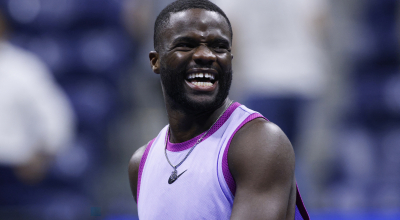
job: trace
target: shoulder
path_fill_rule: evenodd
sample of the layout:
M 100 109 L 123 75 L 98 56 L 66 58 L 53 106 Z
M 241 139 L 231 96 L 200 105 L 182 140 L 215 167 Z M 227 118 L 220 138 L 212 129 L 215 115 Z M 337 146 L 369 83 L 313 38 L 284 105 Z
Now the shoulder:
M 257 118 L 248 122 L 242 127 L 238 130 L 234 137 L 232 138 L 231 147 L 237 148 L 248 151 L 249 150 L 268 150 L 272 153 L 278 151 L 291 151 L 293 150 L 290 142 L 280 127 L 273 123 L 268 121 L 263 118 Z M 250 149 L 254 147 L 256 149 Z
M 292 192 L 295 186 L 294 171 L 295 161 L 294 152 L 289 140 L 281 129 L 276 125 L 261 118 L 257 118 L 243 125 L 232 139 L 228 152 L 228 165 L 236 184 L 235 197 L 232 212 L 232 219 L 242 219 L 246 218 L 255 219 L 259 219 L 267 216 L 271 219 L 293 219 L 290 213 L 294 213 L 295 207 L 295 194 Z
M 144 145 L 137 149 L 133 155 L 132 156 L 129 162 L 129 170 L 136 169 L 138 169 L 141 161 L 141 159 L 146 149 L 147 145 Z
M 136 202 L 137 194 L 137 185 L 139 169 L 140 163 L 143 155 L 146 149 L 147 145 L 145 145 L 136 150 L 135 152 L 131 158 L 129 162 L 128 170 L 129 176 L 129 180 L 132 193 L 135 200 Z
M 247 123 L 241 128 L 239 130 L 232 139 L 228 153 L 228 163 L 233 176 L 236 180 L 238 176 L 251 170 L 252 171 L 263 173 L 265 175 L 269 174 L 274 175 L 278 173 L 285 174 L 292 176 L 294 169 L 295 160 L 293 148 L 290 142 L 282 130 L 277 125 L 262 118 L 257 118 Z

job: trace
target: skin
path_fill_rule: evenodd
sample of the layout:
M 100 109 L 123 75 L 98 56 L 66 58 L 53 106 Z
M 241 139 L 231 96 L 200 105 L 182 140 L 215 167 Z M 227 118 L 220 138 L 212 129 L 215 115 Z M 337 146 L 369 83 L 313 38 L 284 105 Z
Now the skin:
M 294 171 L 295 158 L 293 149 L 288 139 L 279 127 L 272 123 L 260 118 L 251 121 L 242 127 L 233 138 L 228 153 L 228 165 L 236 184 L 236 192 L 233 205 L 231 219 L 268 219 L 273 220 L 294 219 L 296 194 Z M 152 51 L 149 56 L 152 69 L 156 74 L 173 74 L 174 72 L 165 73 L 160 66 L 165 64 L 168 68 L 185 67 L 188 71 L 195 65 L 207 65 L 217 70 L 219 74 L 231 74 L 232 61 L 230 32 L 226 21 L 220 14 L 200 9 L 191 9 L 185 11 L 172 14 L 168 25 L 163 34 L 162 48 L 159 52 Z M 167 94 L 163 88 L 167 112 L 170 125 L 171 137 L 171 142 L 180 143 L 188 140 L 207 130 L 230 103 L 230 99 L 226 98 L 216 105 L 210 104 L 216 100 L 222 81 L 217 83 L 211 91 L 204 91 L 188 86 L 184 80 L 177 81 L 177 86 L 183 86 L 185 96 L 189 101 L 210 107 L 196 111 L 176 101 Z M 133 195 L 136 201 L 138 173 L 140 161 L 145 150 L 146 145 L 137 150 L 132 157 L 129 164 L 129 170 L 130 184 Z M 176 44 L 176 39 L 183 38 L 189 39 L 193 43 L 189 46 L 182 44 Z M 215 46 L 215 42 L 220 42 L 221 38 L 227 42 L 228 46 L 224 45 Z

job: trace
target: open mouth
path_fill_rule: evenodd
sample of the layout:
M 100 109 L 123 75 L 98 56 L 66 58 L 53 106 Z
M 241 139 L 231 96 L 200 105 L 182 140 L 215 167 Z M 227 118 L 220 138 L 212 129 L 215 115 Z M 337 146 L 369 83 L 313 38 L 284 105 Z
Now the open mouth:
M 212 73 L 192 73 L 187 76 L 186 81 L 196 87 L 205 88 L 211 87 L 215 84 L 216 80 L 215 79 L 215 75 Z

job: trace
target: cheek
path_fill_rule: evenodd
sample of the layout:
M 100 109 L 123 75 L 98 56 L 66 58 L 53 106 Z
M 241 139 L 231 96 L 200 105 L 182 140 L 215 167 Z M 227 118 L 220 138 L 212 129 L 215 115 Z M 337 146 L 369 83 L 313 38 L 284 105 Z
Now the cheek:
M 176 52 L 172 54 L 171 55 L 166 57 L 166 63 L 168 68 L 172 70 L 183 69 L 181 68 L 186 68 L 187 63 L 186 60 L 188 59 L 188 55 L 184 53 L 180 52 Z
M 218 56 L 218 59 L 217 59 L 220 66 L 224 71 L 230 71 L 232 67 L 232 55 L 230 54 L 222 54 Z

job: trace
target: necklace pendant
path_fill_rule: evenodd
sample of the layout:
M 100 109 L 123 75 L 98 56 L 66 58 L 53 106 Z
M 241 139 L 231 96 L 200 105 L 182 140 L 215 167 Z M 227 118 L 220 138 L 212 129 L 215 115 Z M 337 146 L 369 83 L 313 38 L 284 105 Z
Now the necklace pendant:
M 168 183 L 172 183 L 173 182 L 178 178 L 177 174 L 177 170 L 175 168 L 173 172 L 172 172 L 170 177 L 169 178 Z

